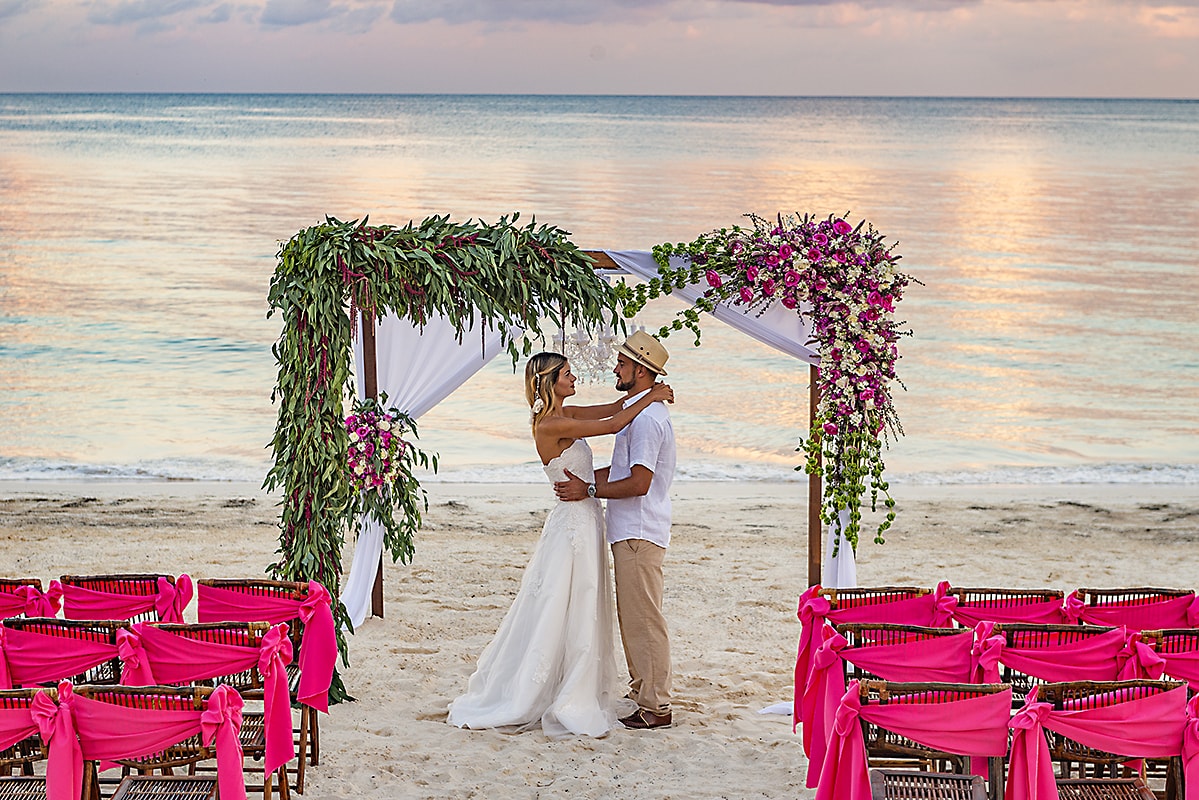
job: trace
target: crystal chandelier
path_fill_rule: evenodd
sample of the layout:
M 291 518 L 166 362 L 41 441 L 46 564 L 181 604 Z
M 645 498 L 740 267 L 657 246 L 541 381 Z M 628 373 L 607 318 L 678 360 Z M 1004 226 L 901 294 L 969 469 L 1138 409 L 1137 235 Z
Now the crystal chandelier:
M 553 338 L 553 346 L 570 361 L 572 372 L 580 379 L 587 383 L 605 382 L 609 380 L 615 363 L 616 349 L 622 340 L 611 325 L 602 325 L 593 332 L 583 328 L 577 328 L 572 334 L 562 329 Z

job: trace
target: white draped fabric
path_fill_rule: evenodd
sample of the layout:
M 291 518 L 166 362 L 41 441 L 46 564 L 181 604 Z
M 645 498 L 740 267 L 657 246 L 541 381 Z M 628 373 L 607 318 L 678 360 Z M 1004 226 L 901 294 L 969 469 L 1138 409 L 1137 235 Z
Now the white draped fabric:
M 826 529 L 826 540 L 824 552 L 825 560 L 823 566 L 821 585 L 826 588 L 851 588 L 857 586 L 855 557 L 853 549 L 837 530 L 831 526 Z M 850 514 L 849 509 L 842 509 L 838 515 L 842 531 L 848 527 Z M 836 539 L 840 539 L 839 547 Z M 833 555 L 835 549 L 837 554 Z
M 730 305 L 720 305 L 713 311 L 713 316 L 749 336 L 767 345 L 818 367 L 820 361 L 819 353 L 807 345 L 812 338 L 812 331 L 809 321 L 810 315 L 796 313 L 795 309 L 788 309 L 780 303 L 776 303 L 760 315 L 757 311 Z M 646 251 L 605 251 L 625 271 L 646 280 L 658 276 L 658 267 L 651 253 Z M 671 290 L 672 294 L 688 302 L 694 302 L 706 288 L 700 285 Z M 673 266 L 686 266 L 686 260 L 674 256 L 671 260 Z
M 378 390 L 388 395 L 387 405 L 398 409 L 417 419 L 454 391 L 493 358 L 503 349 L 502 334 L 497 330 L 473 327 L 465 331 L 460 340 L 450 321 L 439 317 L 431 319 L 423 328 L 389 313 L 378 323 L 376 333 L 376 353 Z M 353 626 L 358 627 L 371 611 L 371 595 L 383 548 L 383 527 L 374 521 L 362 520 L 351 566 L 343 586 L 341 597 Z M 362 343 L 359 337 L 355 342 L 355 363 L 359 397 L 364 396 Z

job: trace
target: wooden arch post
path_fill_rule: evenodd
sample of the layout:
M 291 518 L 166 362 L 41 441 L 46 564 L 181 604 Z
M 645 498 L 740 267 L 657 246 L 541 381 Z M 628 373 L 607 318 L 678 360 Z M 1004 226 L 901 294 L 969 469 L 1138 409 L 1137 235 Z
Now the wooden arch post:
M 378 397 L 378 378 L 375 324 L 372 316 L 360 311 L 360 326 L 363 350 L 363 386 L 365 397 L 376 401 Z M 371 615 L 380 618 L 384 617 L 383 592 L 383 578 L 384 560 L 381 552 L 372 591 L 371 606 Z

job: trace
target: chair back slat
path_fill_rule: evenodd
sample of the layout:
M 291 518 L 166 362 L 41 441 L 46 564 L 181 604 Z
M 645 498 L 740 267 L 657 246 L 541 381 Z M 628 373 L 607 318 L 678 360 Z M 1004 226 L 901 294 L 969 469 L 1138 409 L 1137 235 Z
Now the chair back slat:
M 865 606 L 881 605 L 931 594 L 932 589 L 920 587 L 905 587 L 885 586 L 881 587 L 827 588 L 821 589 L 818 595 L 827 599 L 834 609 L 858 608 Z

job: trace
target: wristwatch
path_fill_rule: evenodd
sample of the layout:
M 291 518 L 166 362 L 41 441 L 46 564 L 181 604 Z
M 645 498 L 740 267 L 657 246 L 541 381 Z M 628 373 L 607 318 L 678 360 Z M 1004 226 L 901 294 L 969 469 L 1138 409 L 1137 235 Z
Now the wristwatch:
M 588 497 L 592 498 L 596 497 L 596 483 L 589 483 L 587 487 L 587 493 Z

